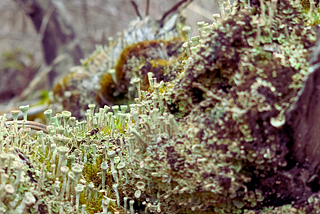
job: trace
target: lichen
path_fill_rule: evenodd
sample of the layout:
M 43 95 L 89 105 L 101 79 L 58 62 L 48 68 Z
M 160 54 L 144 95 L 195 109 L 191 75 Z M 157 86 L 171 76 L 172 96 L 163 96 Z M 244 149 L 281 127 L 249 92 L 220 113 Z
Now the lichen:
M 319 194 L 313 194 L 305 177 L 304 168 L 299 168 L 299 177 L 289 171 L 295 167 L 289 156 L 290 134 L 286 126 L 285 112 L 291 107 L 307 77 L 309 65 L 307 55 L 315 40 L 315 33 L 311 23 L 306 22 L 308 15 L 295 1 L 278 1 L 239 1 L 235 1 L 231 8 L 225 8 L 224 18 L 218 18 L 215 24 L 199 23 L 199 37 L 190 38 L 190 27 L 181 29 L 187 41 L 184 45 L 180 39 L 143 41 L 126 47 L 116 62 L 109 58 L 115 47 L 111 43 L 108 48 L 99 46 L 93 54 L 54 88 L 55 99 L 62 103 L 65 111 L 52 115 L 52 111 L 46 111 L 47 123 L 46 127 L 17 120 L 18 111 L 12 111 L 14 121 L 6 121 L 6 115 L 0 116 L 0 213 L 14 212 L 19 213 L 57 213 L 62 210 L 67 213 L 81 212 L 94 213 L 232 213 L 312 213 L 319 208 Z M 131 104 L 118 106 L 126 97 L 129 91 L 133 92 Z M 42 129 L 35 136 L 30 129 Z M 84 110 L 83 104 L 92 101 Z M 92 90 L 93 85 L 101 85 Z M 168 54 L 160 57 L 159 53 Z M 186 48 L 184 53 L 180 47 Z

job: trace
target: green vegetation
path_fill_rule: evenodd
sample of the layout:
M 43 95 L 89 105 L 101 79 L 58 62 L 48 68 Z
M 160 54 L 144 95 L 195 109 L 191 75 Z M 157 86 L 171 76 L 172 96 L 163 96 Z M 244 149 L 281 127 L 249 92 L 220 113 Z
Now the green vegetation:
M 319 194 L 312 194 L 303 180 L 293 179 L 288 171 L 288 151 L 286 134 L 281 132 L 286 120 L 284 113 L 290 108 L 305 80 L 309 66 L 307 59 L 308 49 L 314 45 L 316 39 L 314 30 L 307 21 L 308 15 L 297 1 L 265 1 L 263 5 L 252 3 L 248 5 L 248 1 L 235 1 L 234 5 L 225 5 L 225 17 L 212 24 L 199 23 L 199 36 L 190 39 L 190 28 L 185 27 L 181 30 L 188 41 L 182 43 L 181 39 L 157 40 L 139 43 L 124 48 L 117 63 L 106 60 L 110 49 L 98 47 L 92 56 L 54 88 L 55 98 L 64 105 L 65 111 L 52 115 L 52 110 L 46 110 L 47 127 L 31 122 L 17 120 L 17 111 L 12 112 L 14 121 L 6 121 L 6 115 L 0 116 L 0 213 L 129 213 L 265 213 L 314 213 L 319 207 Z M 99 87 L 83 95 L 76 90 L 79 81 L 83 83 L 88 75 Z M 149 57 L 150 49 L 168 55 L 164 57 Z M 82 104 L 92 100 L 85 112 Z M 75 118 L 74 112 L 86 119 Z M 120 105 L 104 105 L 118 101 Z M 20 107 L 26 115 L 28 107 Z M 306 200 L 300 201 L 301 195 L 305 195 Z M 93 73 L 101 69 L 101 74 Z M 131 102 L 126 101 L 133 95 Z M 89 95 L 88 99 L 82 98 Z

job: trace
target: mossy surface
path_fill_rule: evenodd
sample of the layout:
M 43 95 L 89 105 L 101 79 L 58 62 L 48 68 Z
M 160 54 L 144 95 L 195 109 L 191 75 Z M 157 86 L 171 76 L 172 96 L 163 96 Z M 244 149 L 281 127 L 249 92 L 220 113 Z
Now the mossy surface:
M 110 48 L 99 48 L 77 68 L 85 71 L 85 75 L 74 72 L 65 77 L 54 89 L 55 96 L 66 106 L 71 105 L 70 110 L 77 108 L 76 114 L 85 115 L 87 120 L 72 123 L 59 121 L 56 115 L 48 125 L 44 143 L 46 154 L 42 154 L 41 140 L 33 135 L 24 136 L 21 127 L 17 133 L 14 127 L 2 123 L 0 141 L 12 147 L 18 147 L 14 139 L 25 140 L 20 149 L 30 159 L 24 179 L 16 193 L 20 204 L 28 191 L 37 198 L 27 209 L 28 213 L 47 212 L 57 213 L 62 206 L 67 213 L 75 213 L 75 185 L 85 187 L 80 196 L 79 205 L 86 204 L 86 213 L 99 213 L 104 209 L 113 213 L 131 209 L 139 213 L 242 213 L 246 214 L 261 213 L 318 213 L 320 185 L 314 183 L 317 175 L 310 175 L 290 156 L 291 130 L 286 123 L 285 114 L 293 104 L 308 75 L 308 53 L 316 41 L 315 32 L 304 9 L 294 1 L 284 0 L 276 2 L 266 1 L 266 15 L 262 15 L 261 6 L 258 1 L 236 1 L 226 19 L 200 30 L 200 44 L 186 44 L 190 56 L 180 50 L 184 39 L 155 40 L 136 43 L 125 48 L 116 63 L 112 61 L 116 74 L 116 82 L 109 72 L 108 55 Z M 81 171 L 78 183 L 71 183 L 70 192 L 72 199 L 65 192 L 60 199 L 64 178 L 56 176 L 58 169 L 51 165 L 59 166 L 59 152 L 55 149 L 65 145 L 69 150 L 62 163 L 69 168 L 67 178 L 73 180 L 77 171 Z M 126 111 L 115 108 L 111 110 L 113 104 L 126 103 L 130 98 L 128 94 L 132 79 L 140 78 L 141 94 L 133 96 L 137 102 Z M 16 211 L 19 205 L 11 205 L 16 198 L 7 192 L 3 201 L 5 211 Z M 93 85 L 100 86 L 86 93 L 91 97 L 83 100 L 82 93 Z M 1 174 L 8 173 L 10 161 L 4 160 Z M 106 165 L 105 189 L 102 188 L 102 169 Z M 3 146 L 0 151 L 6 155 L 12 152 L 9 146 Z M 94 187 L 90 201 L 88 188 L 91 181 Z M 147 73 L 152 71 L 155 81 L 151 84 Z M 81 105 L 92 100 L 88 110 Z M 103 107 L 97 113 L 95 101 Z M 273 17 L 269 7 L 277 8 Z M 94 81 L 87 86 L 87 77 Z M 15 178 L 17 170 L 12 168 L 14 175 L 11 179 Z M 109 201 L 109 207 L 103 207 Z

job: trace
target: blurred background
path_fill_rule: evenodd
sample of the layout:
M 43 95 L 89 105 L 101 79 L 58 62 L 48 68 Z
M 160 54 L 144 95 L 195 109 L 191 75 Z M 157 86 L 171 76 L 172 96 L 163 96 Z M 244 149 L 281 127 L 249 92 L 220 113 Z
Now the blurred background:
M 48 65 L 44 56 L 43 44 L 41 42 L 45 35 L 41 28 L 40 33 L 36 30 L 30 16 L 37 10 L 27 4 L 37 2 L 44 8 L 44 19 L 49 20 L 55 8 L 48 4 L 49 0 L 0 0 L 0 113 L 7 112 L 22 105 L 28 94 L 16 99 L 24 92 L 26 88 Z M 59 9 L 63 18 L 72 25 L 74 38 L 82 51 L 81 59 L 89 56 L 95 48 L 96 43 L 106 45 L 108 36 L 112 36 L 116 37 L 116 33 L 128 28 L 130 21 L 137 19 L 137 14 L 130 0 L 51 0 Z M 212 14 L 218 13 L 219 11 L 214 0 L 194 0 L 189 4 L 185 10 L 186 22 L 192 29 L 192 36 L 197 35 L 197 21 L 203 21 L 210 23 L 213 21 Z M 149 15 L 151 19 L 160 19 L 162 15 L 180 1 L 178 0 L 149 0 Z M 43 97 L 50 88 L 47 78 L 40 78 L 37 82 L 35 87 L 28 93 L 38 94 L 34 97 Z M 143 16 L 145 15 L 147 0 L 135 0 L 138 9 Z M 74 62 L 68 62 L 68 65 L 56 67 L 58 73 L 63 74 L 69 72 L 66 67 L 76 64 L 77 58 Z M 33 104 L 29 99 L 28 104 Z M 57 64 L 63 62 L 58 60 Z M 15 102 L 11 101 L 15 98 Z

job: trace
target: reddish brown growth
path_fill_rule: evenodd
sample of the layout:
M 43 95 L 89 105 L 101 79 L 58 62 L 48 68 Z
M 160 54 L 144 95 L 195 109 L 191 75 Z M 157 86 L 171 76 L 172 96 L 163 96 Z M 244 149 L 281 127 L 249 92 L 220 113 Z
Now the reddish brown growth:
M 149 86 L 147 73 L 151 71 L 158 82 L 162 80 L 166 81 L 169 77 L 171 69 L 167 69 L 171 66 L 171 64 L 176 62 L 176 58 L 183 53 L 180 49 L 183 42 L 183 38 L 175 38 L 169 41 L 160 40 L 144 41 L 126 47 L 121 54 L 116 64 L 115 68 L 116 76 L 118 83 L 115 83 L 109 73 L 103 76 L 100 82 L 101 90 L 101 94 L 97 96 L 97 101 L 102 105 L 111 103 L 116 104 L 127 103 L 128 99 L 127 93 L 130 86 L 130 81 L 132 77 L 139 77 L 141 80 L 141 90 L 147 90 Z

